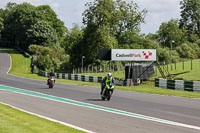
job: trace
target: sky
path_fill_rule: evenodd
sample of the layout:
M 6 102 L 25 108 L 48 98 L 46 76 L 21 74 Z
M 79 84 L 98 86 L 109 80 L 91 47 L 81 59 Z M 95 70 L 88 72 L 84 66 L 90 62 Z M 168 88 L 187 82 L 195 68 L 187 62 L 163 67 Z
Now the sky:
M 180 1 L 182 0 L 124 0 L 127 2 L 133 1 L 133 2 L 138 4 L 139 8 L 140 11 L 144 9 L 145 9 L 149 12 L 146 15 L 145 20 L 145 24 L 141 24 L 141 33 L 145 33 L 146 34 L 150 33 L 154 33 L 158 30 L 161 23 L 166 22 L 167 22 L 172 19 L 180 19 Z M 29 3 L 35 6 L 44 5 L 50 5 L 53 10 L 55 11 L 58 16 L 58 18 L 62 20 L 67 28 L 70 29 L 73 27 L 73 24 L 77 24 L 82 27 L 82 14 L 86 8 L 85 5 L 87 2 L 91 2 L 95 0 L 0 0 L 0 8 L 4 9 L 8 2 L 14 2 L 18 4 L 25 2 Z

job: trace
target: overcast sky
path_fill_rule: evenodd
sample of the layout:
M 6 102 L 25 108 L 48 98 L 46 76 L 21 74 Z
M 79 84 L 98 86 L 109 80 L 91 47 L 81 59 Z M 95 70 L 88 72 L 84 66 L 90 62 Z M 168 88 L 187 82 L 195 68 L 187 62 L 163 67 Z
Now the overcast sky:
M 180 1 L 182 0 L 132 0 L 132 1 L 138 4 L 139 8 L 139 10 L 146 9 L 148 10 L 148 12 L 145 19 L 146 23 L 141 26 L 142 33 L 154 33 L 158 30 L 161 23 L 164 22 L 168 22 L 171 18 L 176 19 L 176 18 L 180 19 Z M 31 4 L 36 6 L 41 5 L 50 5 L 56 13 L 57 14 L 59 19 L 60 19 L 64 22 L 66 27 L 71 30 L 73 23 L 79 24 L 77 25 L 82 26 L 82 14 L 85 9 L 85 4 L 88 2 L 93 1 L 95 0 L 0 0 L 0 8 L 4 9 L 8 2 L 14 2 L 18 4 L 20 3 L 27 2 Z M 125 0 L 125 1 L 130 2 L 131 0 Z

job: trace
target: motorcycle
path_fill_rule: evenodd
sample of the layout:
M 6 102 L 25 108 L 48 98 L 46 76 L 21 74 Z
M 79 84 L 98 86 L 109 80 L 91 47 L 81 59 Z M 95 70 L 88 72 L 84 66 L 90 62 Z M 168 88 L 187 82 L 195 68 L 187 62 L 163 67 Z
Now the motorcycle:
M 109 101 L 115 88 L 115 85 L 111 82 L 107 82 L 109 83 L 106 83 L 105 87 L 101 95 L 101 99 L 103 100 L 107 99 Z
M 53 88 L 55 81 L 53 77 L 51 75 L 48 81 L 49 88 Z

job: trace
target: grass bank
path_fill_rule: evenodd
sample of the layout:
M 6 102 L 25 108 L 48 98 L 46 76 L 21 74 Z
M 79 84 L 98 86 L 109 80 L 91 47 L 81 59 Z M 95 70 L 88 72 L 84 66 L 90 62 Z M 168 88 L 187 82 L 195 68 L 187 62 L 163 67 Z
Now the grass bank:
M 173 63 L 165 66 L 165 68 L 168 68 L 169 73 L 172 74 L 172 78 L 174 79 L 191 80 L 196 81 L 200 81 L 200 59 L 193 59 L 195 60 L 190 61 L 192 60 L 184 60 L 184 63 L 183 61 L 178 63 Z M 154 77 L 161 77 L 160 73 L 158 72 L 158 68 L 157 71 L 157 75 Z M 161 68 L 163 68 L 162 65 Z

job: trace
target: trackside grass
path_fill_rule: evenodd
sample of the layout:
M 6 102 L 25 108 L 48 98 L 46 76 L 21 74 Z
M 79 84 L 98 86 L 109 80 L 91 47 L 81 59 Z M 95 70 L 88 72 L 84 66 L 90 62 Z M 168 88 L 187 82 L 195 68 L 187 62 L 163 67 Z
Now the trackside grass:
M 77 130 L 63 125 L 55 122 L 49 121 L 45 119 L 20 111 L 6 105 L 0 104 L 0 132 L 3 133 L 81 133 L 82 131 Z
M 165 66 L 165 68 L 168 68 L 169 73 L 172 74 L 172 78 L 174 79 L 191 80 L 196 81 L 200 81 L 200 59 L 195 59 L 194 61 L 193 59 L 191 63 L 191 60 L 186 60 L 183 62 L 184 61 L 175 64 L 175 63 L 170 64 Z M 157 76 L 154 77 L 161 77 L 160 73 L 158 72 L 158 68 L 157 71 Z M 163 68 L 162 65 L 161 68 Z

